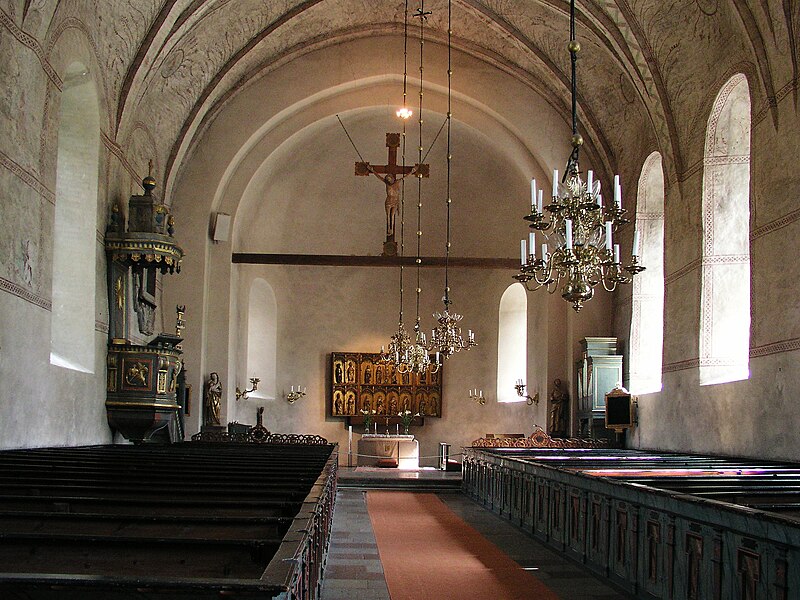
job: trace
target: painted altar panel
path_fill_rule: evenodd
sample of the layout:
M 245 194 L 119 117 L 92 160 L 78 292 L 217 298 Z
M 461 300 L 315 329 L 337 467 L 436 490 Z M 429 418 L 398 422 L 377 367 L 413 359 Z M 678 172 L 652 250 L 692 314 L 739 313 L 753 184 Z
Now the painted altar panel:
M 362 410 L 375 411 L 376 415 L 396 417 L 398 413 L 406 409 L 421 416 L 434 417 L 442 417 L 442 369 L 435 373 L 429 369 L 422 373 L 399 373 L 393 364 L 380 361 L 379 353 L 343 353 L 331 353 L 331 378 L 330 415 L 336 417 L 363 417 Z

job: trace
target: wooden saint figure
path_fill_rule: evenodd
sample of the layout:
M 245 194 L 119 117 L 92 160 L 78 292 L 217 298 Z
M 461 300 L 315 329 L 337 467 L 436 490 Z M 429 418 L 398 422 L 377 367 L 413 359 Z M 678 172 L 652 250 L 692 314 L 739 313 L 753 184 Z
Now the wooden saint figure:
M 368 162 L 355 162 L 355 176 L 367 176 L 372 174 L 385 183 L 387 196 L 385 202 L 386 220 L 386 241 L 384 245 L 383 256 L 393 256 L 397 254 L 397 244 L 395 240 L 395 228 L 396 216 L 400 206 L 400 192 L 401 180 L 410 175 L 416 175 L 420 177 L 429 177 L 429 164 L 416 164 L 412 166 L 397 165 L 397 150 L 400 145 L 401 133 L 386 133 L 386 145 L 388 149 L 388 159 L 386 165 L 372 165 Z

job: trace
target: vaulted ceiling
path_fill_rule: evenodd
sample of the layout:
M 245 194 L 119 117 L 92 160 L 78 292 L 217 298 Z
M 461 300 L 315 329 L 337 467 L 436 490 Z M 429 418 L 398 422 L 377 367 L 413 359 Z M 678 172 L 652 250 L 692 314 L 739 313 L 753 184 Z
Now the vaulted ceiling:
M 311 52 L 361 38 L 403 34 L 404 2 L 352 0 L 130 0 L 61 2 L 54 19 L 52 3 L 25 1 L 22 8 L 29 30 L 50 25 L 49 38 L 57 38 L 55 29 L 70 27 L 70 13 L 93 14 L 97 21 L 89 26 L 102 32 L 102 44 L 108 44 L 105 84 L 109 101 L 116 104 L 115 139 L 124 145 L 138 126 L 150 130 L 159 168 L 169 182 L 196 136 L 231 98 L 252 81 Z M 711 102 L 722 76 L 719 65 L 748 74 L 755 111 L 762 108 L 777 119 L 774 97 L 789 76 L 796 81 L 800 10 L 797 0 L 578 0 L 577 5 L 577 36 L 582 45 L 578 74 L 580 123 L 599 161 L 612 169 L 632 144 L 638 156 L 657 148 L 665 157 L 665 166 L 673 177 L 695 158 L 685 156 L 681 145 L 698 123 L 676 117 L 686 106 Z M 539 94 L 567 120 L 569 113 L 569 56 L 567 52 L 569 2 L 562 0 L 452 0 L 452 48 L 511 76 Z M 431 13 L 425 24 L 427 40 L 440 44 L 446 43 L 448 1 L 428 0 L 423 8 Z M 454 75 L 453 88 L 469 96 L 469 85 Z M 415 38 L 419 19 L 411 18 L 411 37 Z M 409 2 L 409 12 L 418 9 L 418 2 Z

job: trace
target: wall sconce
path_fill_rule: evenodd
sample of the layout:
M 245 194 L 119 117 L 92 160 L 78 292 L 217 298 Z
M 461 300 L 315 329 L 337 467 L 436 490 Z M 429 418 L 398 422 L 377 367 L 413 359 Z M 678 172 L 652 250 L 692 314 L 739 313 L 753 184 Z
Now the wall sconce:
M 538 406 L 539 400 L 539 395 L 538 391 L 533 397 L 525 393 L 526 387 L 522 380 L 523 379 L 518 379 L 514 387 L 518 396 L 526 398 L 528 405 L 537 404 Z
M 486 400 L 481 389 L 480 392 L 477 388 L 469 390 L 469 398 L 474 401 L 480 405 L 485 405 Z
M 250 378 L 250 382 L 253 388 L 241 391 L 237 385 L 236 392 L 236 402 L 243 398 L 244 400 L 248 399 L 248 394 L 253 392 L 257 390 L 260 379 L 258 378 Z
M 293 404 L 297 400 L 305 396 L 306 394 L 306 388 L 298 385 L 295 392 L 295 386 L 291 386 L 291 390 L 286 396 L 288 403 Z

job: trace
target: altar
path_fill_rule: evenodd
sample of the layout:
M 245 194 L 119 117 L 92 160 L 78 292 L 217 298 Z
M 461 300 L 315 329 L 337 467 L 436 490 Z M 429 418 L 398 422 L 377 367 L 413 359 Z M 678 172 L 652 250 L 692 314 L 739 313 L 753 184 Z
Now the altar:
M 399 469 L 419 469 L 419 443 L 413 435 L 373 434 L 363 434 L 358 442 L 358 451 L 357 466 L 376 466 L 381 459 L 393 458 L 397 460 Z

